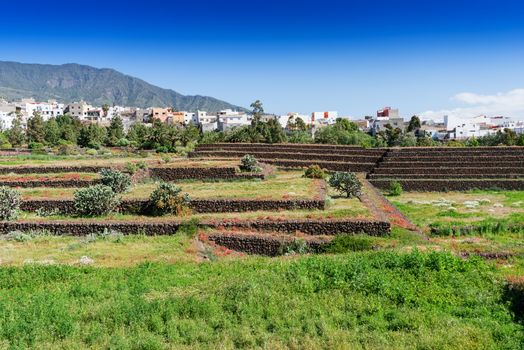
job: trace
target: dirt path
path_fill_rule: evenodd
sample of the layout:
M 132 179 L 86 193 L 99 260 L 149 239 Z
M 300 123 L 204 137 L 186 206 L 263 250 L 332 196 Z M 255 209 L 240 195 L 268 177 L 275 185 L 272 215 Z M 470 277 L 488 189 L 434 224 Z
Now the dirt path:
M 385 219 L 395 226 L 407 229 L 417 233 L 427 240 L 428 238 L 419 227 L 414 224 L 405 216 L 376 188 L 365 178 L 360 178 L 361 181 L 364 187 L 364 193 L 361 199 L 364 204 L 369 208 L 378 219 Z

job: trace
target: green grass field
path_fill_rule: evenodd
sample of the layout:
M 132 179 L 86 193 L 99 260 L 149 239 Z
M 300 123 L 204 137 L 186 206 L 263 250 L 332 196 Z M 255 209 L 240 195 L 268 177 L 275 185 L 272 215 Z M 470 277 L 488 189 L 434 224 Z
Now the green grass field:
M 429 232 L 431 226 L 441 230 L 430 239 L 437 245 L 457 252 L 478 253 L 501 253 L 513 255 L 508 259 L 499 262 L 500 272 L 507 275 L 524 275 L 524 221 L 524 191 L 475 190 L 467 192 L 428 192 L 424 193 L 406 192 L 397 197 L 390 197 L 391 201 L 418 226 Z M 460 235 L 449 234 L 447 228 L 465 226 L 474 228 L 473 232 Z
M 108 348 L 117 349 L 218 348 L 319 349 L 323 348 L 410 349 L 521 349 L 524 341 L 523 327 L 514 321 L 510 309 L 503 296 L 503 287 L 492 267 L 478 259 L 463 260 L 448 253 L 414 253 L 380 252 L 286 258 L 239 258 L 233 263 L 228 259 L 211 262 L 143 263 L 127 268 L 108 268 L 30 265 L 22 267 L 7 267 L 0 269 L 0 345 L 6 348 Z

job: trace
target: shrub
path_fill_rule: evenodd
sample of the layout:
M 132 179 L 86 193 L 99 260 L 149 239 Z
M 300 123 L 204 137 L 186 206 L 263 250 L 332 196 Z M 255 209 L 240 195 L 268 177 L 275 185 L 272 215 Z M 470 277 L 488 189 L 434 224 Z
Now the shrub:
M 0 148 L 5 149 L 11 149 L 13 148 L 11 144 L 12 143 L 6 142 L 0 144 Z
M 127 191 L 131 186 L 131 179 L 128 175 L 116 170 L 108 169 L 102 169 L 100 172 L 101 180 L 104 185 L 108 186 L 116 193 L 123 193 Z
M 168 153 L 170 151 L 169 147 L 165 146 L 160 146 L 156 148 L 156 152 L 159 153 Z
M 258 162 L 254 156 L 252 155 L 246 154 L 241 158 L 240 163 L 240 170 L 244 172 L 255 172 L 260 171 L 260 167 L 258 166 Z
M 44 148 L 44 144 L 39 142 L 31 142 L 28 144 L 28 148 L 32 150 L 43 150 Z
M 305 170 L 304 177 L 308 178 L 317 179 L 325 179 L 327 176 L 325 170 L 321 168 L 317 165 L 311 165 Z
M 98 154 L 98 151 L 96 149 L 90 148 L 88 149 L 87 149 L 85 153 L 88 155 L 94 156 Z
M 0 187 L 0 220 L 12 220 L 17 217 L 20 206 L 21 200 L 20 193 L 17 191 L 8 187 Z
M 35 212 L 37 216 L 44 217 L 55 216 L 60 214 L 60 210 L 58 208 L 48 209 L 44 207 L 40 207 L 42 208 L 38 208 Z
M 10 231 L 5 237 L 6 241 L 26 242 L 32 240 L 33 237 L 31 235 L 21 231 Z
M 120 201 L 115 192 L 109 186 L 103 185 L 97 185 L 77 190 L 74 194 L 74 205 L 78 214 L 82 216 L 102 216 L 111 213 L 119 205 Z
M 124 171 L 132 175 L 136 173 L 138 170 L 138 165 L 134 163 L 130 162 L 126 163 L 126 164 L 124 168 Z
M 161 158 L 164 163 L 168 163 L 172 161 L 172 159 L 169 155 L 165 154 L 164 154 L 160 156 L 162 157 Z
M 329 253 L 337 254 L 349 252 L 373 250 L 373 241 L 370 237 L 360 236 L 342 235 L 338 235 L 329 243 L 322 247 L 322 252 Z
M 148 168 L 148 164 L 144 161 L 138 161 L 136 164 L 139 169 L 144 170 L 142 169 L 146 169 Z
M 69 142 L 62 140 L 60 142 L 59 140 L 59 145 L 57 149 L 57 154 L 60 155 L 70 155 L 78 153 L 77 149 L 75 145 Z
M 130 142 L 129 140 L 125 138 L 122 138 L 118 140 L 117 145 L 117 146 L 121 147 L 125 147 L 130 146 Z
M 305 254 L 309 253 L 311 250 L 306 240 L 300 238 L 296 238 L 292 240 L 292 241 L 284 243 L 279 249 L 279 254 L 282 255 L 286 255 Z
M 181 196 L 181 188 L 171 183 L 162 182 L 157 187 L 150 195 L 149 203 L 151 215 L 162 215 L 171 214 L 180 215 L 185 213 L 189 210 L 188 206 L 190 199 L 187 193 Z
M 345 195 L 349 198 L 353 196 L 357 197 L 360 196 L 362 186 L 360 182 L 354 173 L 348 172 L 336 172 L 330 177 L 329 181 L 329 185 L 341 193 Z
M 402 194 L 403 190 L 402 185 L 397 181 L 392 181 L 389 186 L 389 190 L 388 194 L 391 196 L 398 196 Z

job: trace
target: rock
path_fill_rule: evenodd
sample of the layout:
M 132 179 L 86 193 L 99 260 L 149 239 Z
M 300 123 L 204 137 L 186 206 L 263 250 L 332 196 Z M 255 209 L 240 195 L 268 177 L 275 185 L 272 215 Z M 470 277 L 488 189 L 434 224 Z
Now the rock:
M 94 263 L 94 260 L 86 256 L 82 256 L 79 260 L 79 264 L 84 265 L 90 265 Z

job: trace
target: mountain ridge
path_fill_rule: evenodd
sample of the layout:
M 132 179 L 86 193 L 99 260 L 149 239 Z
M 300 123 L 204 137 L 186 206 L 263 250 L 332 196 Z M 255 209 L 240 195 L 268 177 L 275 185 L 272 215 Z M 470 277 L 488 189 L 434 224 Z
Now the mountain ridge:
M 134 107 L 146 108 L 155 106 L 160 107 L 174 107 L 179 110 L 195 111 L 202 110 L 213 112 L 229 108 L 243 111 L 247 109 L 209 96 L 197 95 L 184 95 L 172 90 L 159 87 L 149 83 L 142 79 L 122 73 L 112 68 L 97 68 L 76 63 L 67 63 L 59 65 L 31 63 L 23 63 L 11 61 L 0 61 L 0 97 L 11 99 L 27 98 L 32 97 L 39 100 L 55 99 L 65 103 L 82 100 L 95 105 L 101 105 L 105 103 Z

